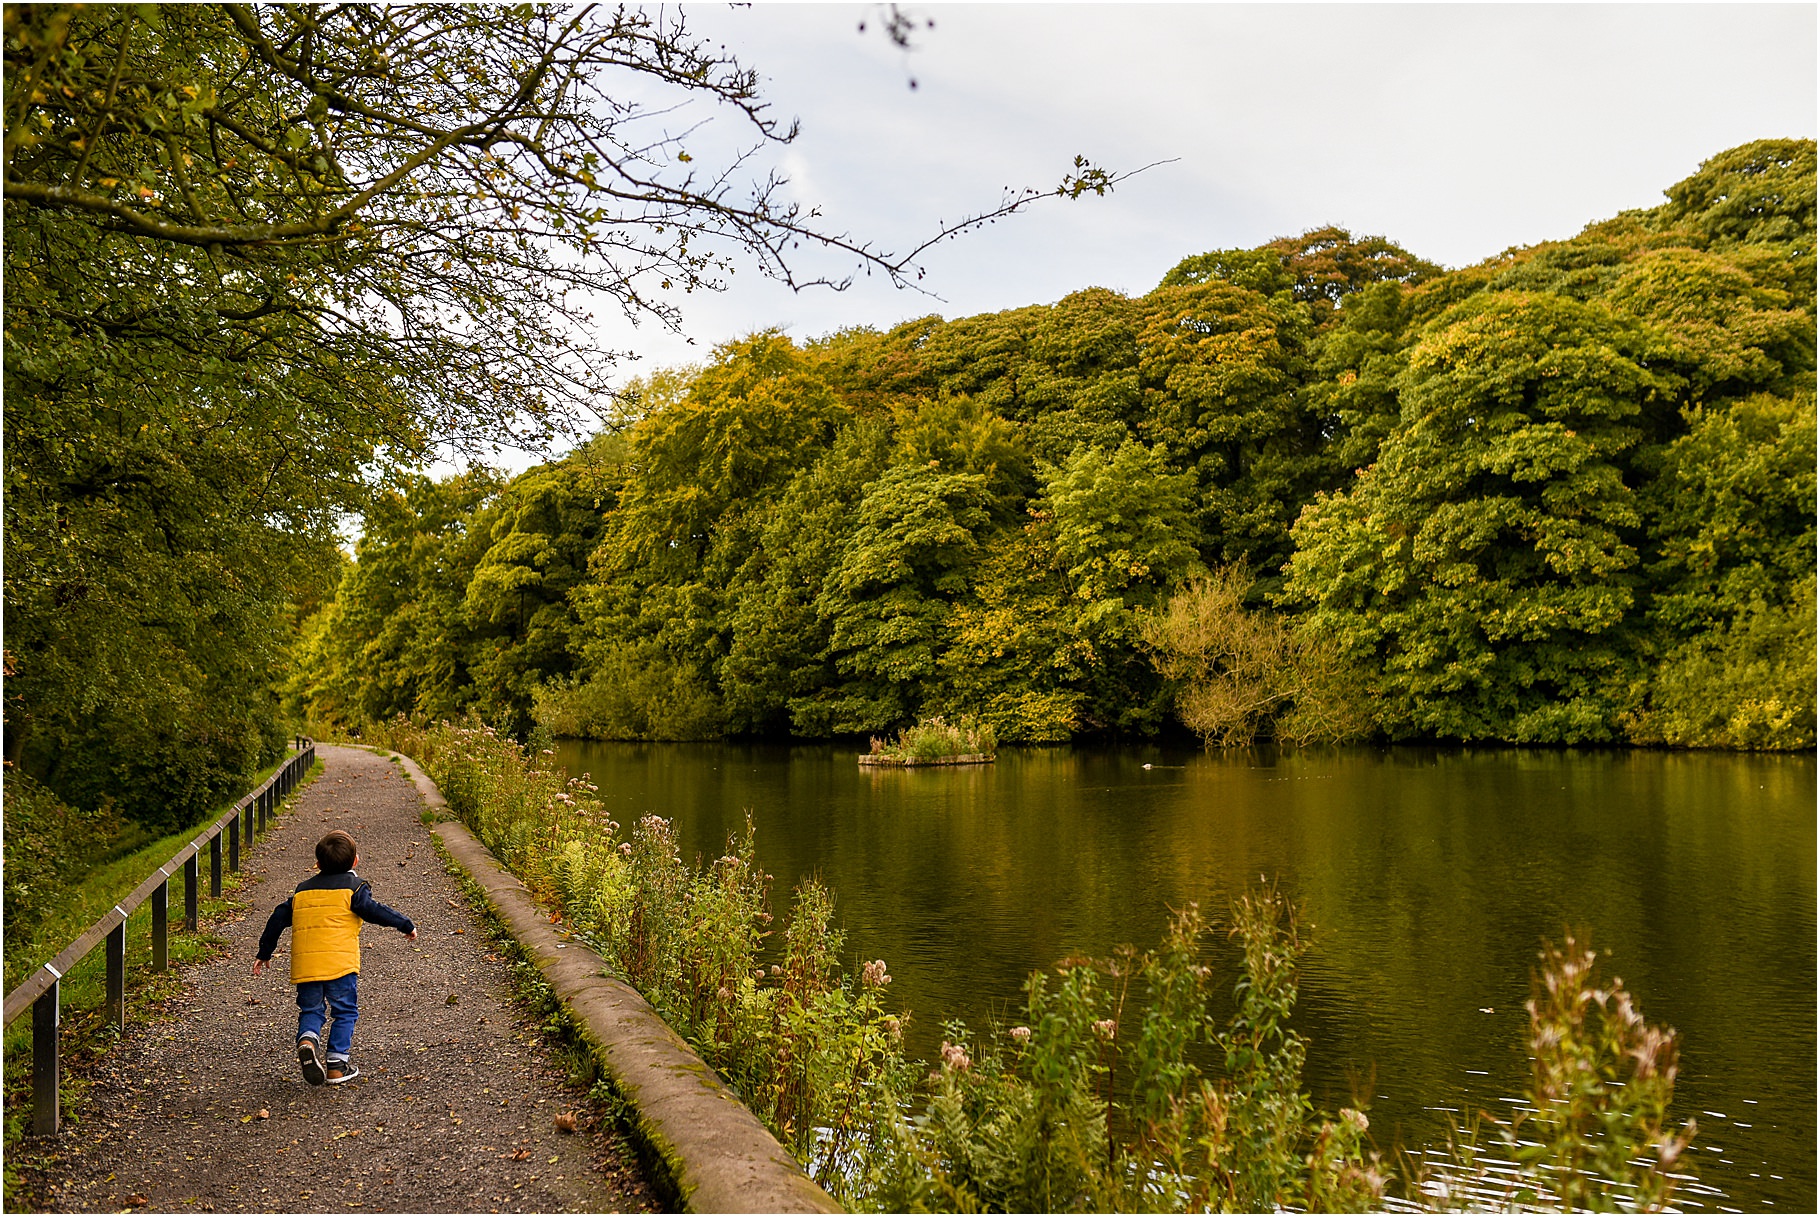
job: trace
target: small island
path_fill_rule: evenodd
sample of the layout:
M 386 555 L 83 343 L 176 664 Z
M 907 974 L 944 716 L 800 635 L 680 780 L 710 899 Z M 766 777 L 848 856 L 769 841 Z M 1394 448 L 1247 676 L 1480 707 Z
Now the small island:
M 996 758 L 996 736 L 991 726 L 981 723 L 971 716 L 951 725 L 939 716 L 920 719 L 917 724 L 901 731 L 895 740 L 887 741 L 876 736 L 871 738 L 869 753 L 859 754 L 858 761 L 863 766 L 974 765 L 992 763 Z

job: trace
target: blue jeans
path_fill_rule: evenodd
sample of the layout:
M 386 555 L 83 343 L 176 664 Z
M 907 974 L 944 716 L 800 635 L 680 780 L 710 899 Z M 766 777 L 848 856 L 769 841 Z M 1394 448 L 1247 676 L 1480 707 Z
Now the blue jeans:
M 357 973 L 351 973 L 335 980 L 302 982 L 296 986 L 296 998 L 300 1011 L 298 1022 L 298 1037 L 320 1038 L 325 1019 L 324 1011 L 325 1001 L 330 1019 L 325 1059 L 331 1061 L 345 1061 L 349 1059 L 353 1030 L 358 1017 Z

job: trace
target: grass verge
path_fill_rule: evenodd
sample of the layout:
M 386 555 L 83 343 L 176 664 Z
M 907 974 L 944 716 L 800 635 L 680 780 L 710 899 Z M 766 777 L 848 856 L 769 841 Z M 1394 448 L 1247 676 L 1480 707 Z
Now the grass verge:
M 126 924 L 126 1018 L 129 1026 L 163 1018 L 168 1001 L 180 990 L 183 969 L 214 957 L 223 946 L 212 927 L 246 908 L 239 896 L 245 873 L 223 870 L 222 897 L 208 897 L 205 859 L 196 933 L 184 931 L 180 876 L 174 881 L 168 940 L 169 969 L 157 973 L 151 968 L 150 902 L 133 911 Z M 151 843 L 90 873 L 71 900 L 33 930 L 23 946 L 7 943 L 8 989 L 70 942 L 199 833 L 200 825 Z M 8 1212 L 40 1209 L 42 1168 L 57 1142 L 31 1136 L 32 1023 L 27 1012 L 4 1029 L 4 1207 Z M 60 1091 L 63 1120 L 77 1123 L 89 1067 L 119 1044 L 124 1033 L 105 1022 L 105 951 L 98 946 L 71 970 L 60 983 L 62 1073 Z M 300 793 L 323 771 L 318 761 L 277 810 L 280 824 Z M 16 981 L 11 973 L 16 951 L 31 958 Z M 276 766 L 257 775 L 254 788 L 275 770 Z

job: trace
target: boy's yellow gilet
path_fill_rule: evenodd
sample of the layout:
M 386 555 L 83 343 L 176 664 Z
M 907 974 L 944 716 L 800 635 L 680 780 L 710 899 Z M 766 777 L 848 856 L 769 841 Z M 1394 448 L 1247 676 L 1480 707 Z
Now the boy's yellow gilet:
M 363 921 L 351 911 L 353 897 L 366 883 L 350 871 L 337 874 L 314 876 L 298 886 L 292 898 L 291 980 L 293 984 L 337 979 L 360 970 L 359 936 Z

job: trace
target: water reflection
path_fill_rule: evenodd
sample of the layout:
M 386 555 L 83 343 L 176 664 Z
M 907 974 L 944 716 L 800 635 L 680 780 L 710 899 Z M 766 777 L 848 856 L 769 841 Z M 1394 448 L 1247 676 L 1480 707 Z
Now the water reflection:
M 930 1055 L 945 1016 L 981 1021 L 1010 1007 L 1026 974 L 1067 954 L 1156 942 L 1170 906 L 1191 899 L 1216 912 L 1262 875 L 1280 879 L 1318 927 L 1297 1022 L 1312 1041 L 1308 1075 L 1318 1103 L 1331 1107 L 1368 1095 L 1379 1144 L 1419 1145 L 1443 1135 L 1449 1111 L 1497 1110 L 1523 1086 L 1523 1002 L 1538 943 L 1570 926 L 1587 932 L 1651 1017 L 1683 1031 L 1680 1113 L 1700 1116 L 1701 1177 L 1741 1208 L 1812 1208 L 1815 1197 L 1815 770 L 1813 758 L 1610 752 L 1400 749 L 1206 755 L 1159 750 L 1007 749 L 990 768 L 860 769 L 851 750 L 817 746 L 568 744 L 558 754 L 572 770 L 591 770 L 621 820 L 651 811 L 676 819 L 684 848 L 710 855 L 755 812 L 760 863 L 783 881 L 813 872 L 834 886 L 851 956 L 888 960 L 897 999 L 914 1013 L 912 1049 Z M 1214 962 L 1231 974 L 1237 958 L 1222 941 Z

